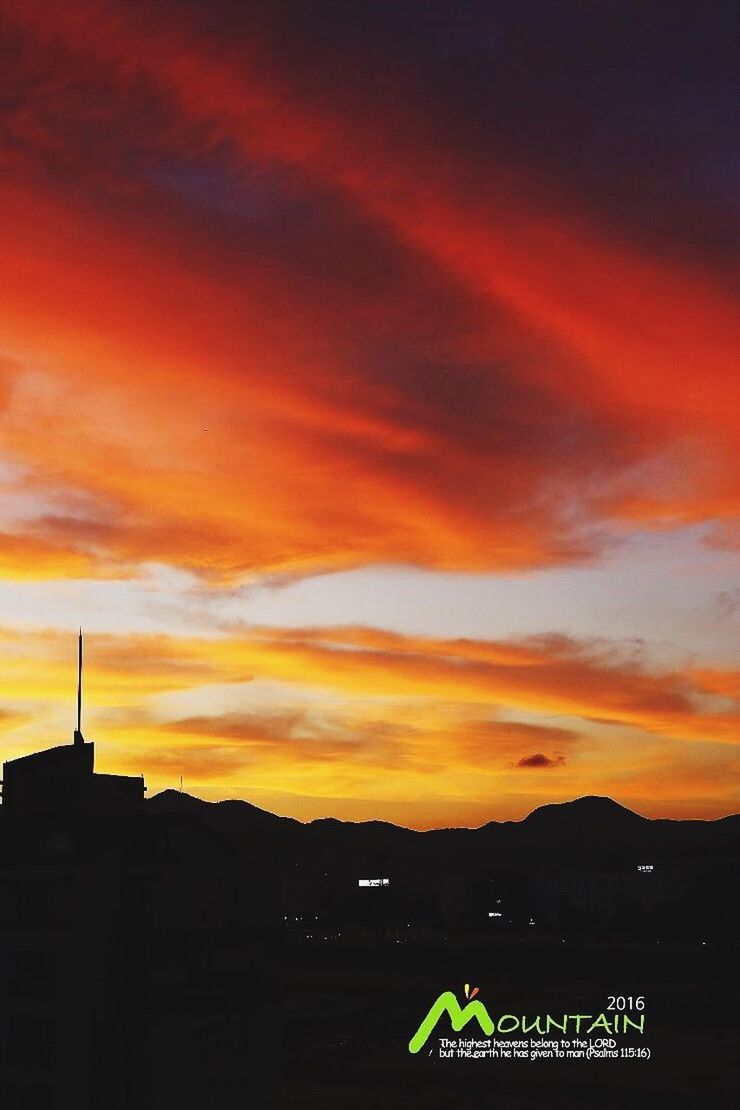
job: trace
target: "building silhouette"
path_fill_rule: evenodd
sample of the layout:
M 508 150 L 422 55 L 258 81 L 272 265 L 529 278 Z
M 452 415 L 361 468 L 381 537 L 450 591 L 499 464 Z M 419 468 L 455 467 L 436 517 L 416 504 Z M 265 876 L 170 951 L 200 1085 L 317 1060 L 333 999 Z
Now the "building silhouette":
M 258 858 L 248 861 L 234 844 L 191 814 L 147 809 L 143 779 L 93 773 L 93 744 L 85 741 L 81 731 L 82 641 L 80 637 L 78 665 L 78 718 L 73 743 L 6 762 L 0 821 L 0 1109 L 5 1110 L 116 1110 L 200 1110 L 209 1103 L 220 1110 L 270 1109 L 274 1106 L 280 1022 L 279 964 L 274 954 L 279 916 L 275 877 L 279 868 L 261 843 Z
M 77 724 L 71 745 L 61 745 L 4 762 L 2 786 L 3 812 L 11 816 L 40 817 L 56 816 L 75 817 L 136 814 L 142 810 L 146 786 L 142 777 L 94 773 L 94 743 L 85 741 L 81 730 L 82 702 L 83 635 L 80 629 L 78 643 Z

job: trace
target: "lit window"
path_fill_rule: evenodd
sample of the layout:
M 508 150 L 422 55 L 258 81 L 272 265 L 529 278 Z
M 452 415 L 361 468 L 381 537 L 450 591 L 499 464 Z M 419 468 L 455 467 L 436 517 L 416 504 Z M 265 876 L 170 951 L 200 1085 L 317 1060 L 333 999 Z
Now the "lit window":
M 358 887 L 384 887 L 389 886 L 390 879 L 386 878 L 371 879 L 358 879 Z

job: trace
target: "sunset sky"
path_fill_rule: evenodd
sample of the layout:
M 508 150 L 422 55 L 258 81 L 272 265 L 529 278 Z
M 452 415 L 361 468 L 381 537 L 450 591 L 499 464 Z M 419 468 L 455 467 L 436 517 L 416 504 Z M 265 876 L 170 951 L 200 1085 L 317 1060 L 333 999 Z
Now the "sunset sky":
M 737 306 L 734 4 L 602 0 L 0 0 L 0 489 L 0 726 L 3 759 L 72 739 L 77 625 L 87 630 L 85 737 L 95 741 L 97 770 L 144 774 L 150 794 L 177 784 L 205 799 L 240 797 L 283 815 L 388 820 L 418 828 L 519 818 L 541 803 L 604 793 L 648 816 L 717 817 L 739 809 L 740 745 Z

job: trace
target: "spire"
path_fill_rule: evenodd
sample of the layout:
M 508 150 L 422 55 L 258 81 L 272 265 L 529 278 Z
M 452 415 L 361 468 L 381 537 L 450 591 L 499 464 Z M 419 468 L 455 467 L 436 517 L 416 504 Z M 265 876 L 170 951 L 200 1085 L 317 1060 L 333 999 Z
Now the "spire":
M 83 744 L 84 740 L 81 730 L 82 689 L 83 640 L 83 634 L 80 626 L 78 640 L 78 672 L 77 695 L 77 726 L 74 735 L 74 744 Z

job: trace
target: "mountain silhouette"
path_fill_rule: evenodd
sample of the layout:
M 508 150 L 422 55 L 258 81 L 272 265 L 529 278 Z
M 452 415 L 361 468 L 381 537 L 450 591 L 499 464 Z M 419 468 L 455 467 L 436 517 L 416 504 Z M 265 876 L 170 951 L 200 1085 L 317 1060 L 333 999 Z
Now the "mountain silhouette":
M 476 828 L 450 827 L 420 831 L 380 820 L 350 821 L 333 817 L 317 818 L 307 822 L 277 815 L 244 800 L 235 799 L 210 802 L 174 789 L 167 789 L 147 800 L 146 810 L 153 813 L 186 813 L 219 828 L 246 832 L 253 829 L 279 831 L 291 830 L 319 840 L 340 837 L 348 841 L 376 840 L 390 842 L 422 837 L 439 840 L 447 835 L 488 837 L 518 832 L 523 836 L 586 836 L 597 837 L 634 834 L 657 828 L 733 829 L 740 824 L 740 813 L 713 820 L 653 819 L 642 816 L 608 797 L 589 795 L 563 802 L 543 804 L 518 821 L 490 821 Z
M 146 813 L 180 815 L 186 815 L 200 821 L 208 828 L 242 848 L 257 848 L 258 843 L 266 843 L 277 847 L 304 827 L 300 822 L 292 818 L 281 817 L 243 800 L 236 799 L 208 802 L 178 790 L 168 789 L 150 798 L 146 804 Z
M 521 823 L 528 831 L 534 831 L 539 835 L 544 835 L 570 838 L 581 836 L 597 837 L 602 840 L 632 834 L 641 830 L 647 819 L 607 797 L 585 796 L 568 802 L 546 804 L 532 811 Z
M 580 821 L 585 820 L 604 822 L 645 821 L 645 818 L 610 798 L 605 796 L 586 795 L 568 802 L 546 804 L 533 810 L 524 820 L 528 822 L 563 819 L 569 821 L 576 820 Z
M 257 828 L 274 827 L 281 825 L 297 825 L 301 823 L 292 818 L 284 818 L 256 806 L 244 800 L 232 799 L 215 802 L 208 802 L 186 793 L 172 789 L 166 789 L 148 800 L 147 809 L 152 812 L 167 813 L 185 813 L 202 818 L 208 816 L 209 820 L 230 823 L 243 823 Z
M 281 861 L 292 860 L 306 866 L 321 859 L 328 869 L 406 868 L 443 868 L 465 872 L 488 866 L 492 857 L 501 866 L 563 866 L 580 861 L 618 866 L 654 859 L 668 860 L 678 852 L 684 860 L 736 851 L 740 833 L 740 814 L 717 820 L 673 820 L 645 818 L 607 797 L 589 796 L 538 807 L 520 821 L 489 822 L 477 828 L 448 828 L 419 831 L 381 821 L 346 822 L 337 818 L 323 818 L 304 823 L 293 818 L 281 817 L 242 800 L 208 802 L 175 790 L 167 790 L 146 801 L 147 813 L 188 814 L 251 855 L 273 851 Z

